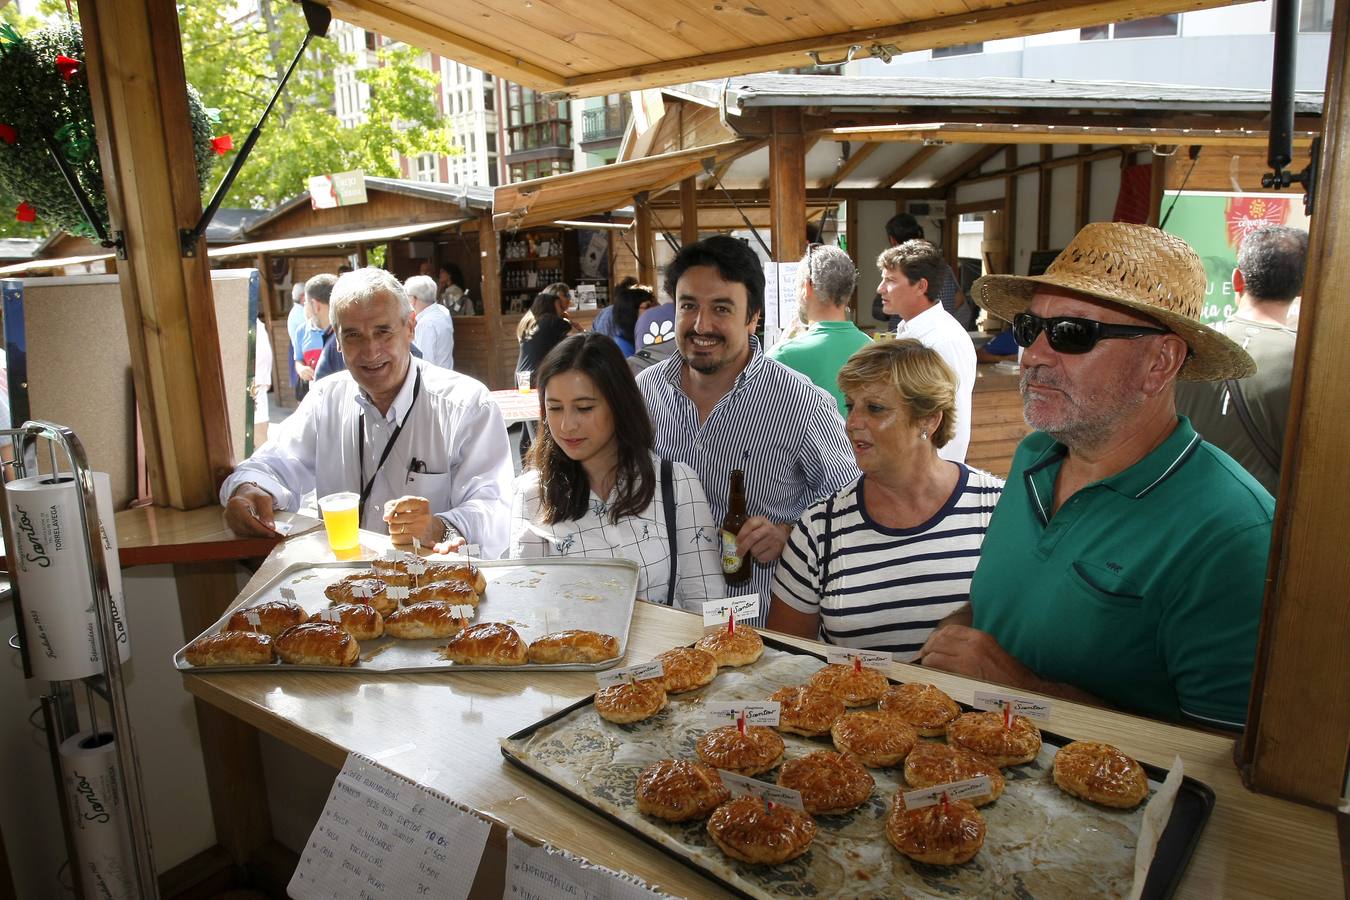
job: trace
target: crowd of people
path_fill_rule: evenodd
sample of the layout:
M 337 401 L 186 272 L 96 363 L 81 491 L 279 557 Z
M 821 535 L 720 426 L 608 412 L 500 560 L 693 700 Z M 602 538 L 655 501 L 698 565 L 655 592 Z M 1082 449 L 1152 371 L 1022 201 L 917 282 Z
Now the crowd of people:
M 760 597 L 758 625 L 1038 692 L 1216 728 L 1241 727 L 1247 709 L 1279 466 L 1262 448 L 1280 450 L 1292 339 L 1281 316 L 1300 290 L 1306 237 L 1291 229 L 1261 229 L 1246 238 L 1235 278 L 1240 314 L 1220 330 L 1199 323 L 1207 282 L 1201 260 L 1183 241 L 1156 229 L 1118 223 L 1088 224 L 1041 276 L 985 275 L 964 296 L 937 248 L 892 221 L 899 236 L 878 258 L 882 312 L 901 317 L 892 339 L 875 341 L 855 327 L 848 310 L 858 274 L 846 252 L 813 244 L 797 267 L 799 310 L 807 330 L 766 352 L 757 334 L 765 303 L 764 267 L 746 243 L 721 235 L 685 245 L 666 269 L 663 305 L 652 288 L 625 281 L 589 333 L 568 317 L 573 295 L 565 283 L 544 288 L 519 326 L 518 378 L 538 390 L 540 420 L 521 475 L 514 476 L 505 425 L 484 384 L 453 370 L 453 330 L 444 287 L 428 276 L 399 280 L 374 267 L 310 279 L 297 294 L 291 337 L 301 405 L 221 487 L 227 520 L 240 533 L 273 534 L 275 511 L 297 509 L 306 493 L 358 492 L 362 527 L 388 533 L 395 546 L 478 547 L 482 557 L 624 557 L 639 565 L 638 596 L 693 611 L 706 599 L 748 593 Z M 1020 364 L 1024 415 L 1033 432 L 1018 446 L 1007 481 L 966 465 L 977 354 L 963 321 L 972 302 L 1003 322 Z M 733 477 L 744 489 L 746 518 L 733 535 L 724 529 Z M 724 574 L 742 559 L 753 565 L 748 581 L 730 585 Z

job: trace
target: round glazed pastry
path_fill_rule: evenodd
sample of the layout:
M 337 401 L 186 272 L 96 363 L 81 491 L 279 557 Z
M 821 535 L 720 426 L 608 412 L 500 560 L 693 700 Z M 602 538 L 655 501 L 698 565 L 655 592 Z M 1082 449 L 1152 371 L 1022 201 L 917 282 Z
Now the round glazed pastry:
M 776 865 L 792 860 L 806 852 L 816 834 L 816 824 L 809 814 L 780 804 L 770 805 L 755 797 L 743 796 L 731 800 L 717 808 L 709 819 L 707 829 L 713 840 L 726 855 L 739 861 L 753 864 Z
M 948 722 L 955 719 L 961 711 L 955 701 L 935 686 L 930 684 L 909 683 L 889 686 L 879 700 L 879 709 L 897 713 L 914 727 L 919 735 L 929 737 L 945 735 Z
M 975 806 L 983 806 L 996 800 L 1004 792 L 1005 780 L 998 767 L 988 760 L 962 749 L 939 743 L 920 741 L 906 757 L 904 767 L 905 781 L 914 790 L 986 776 L 991 780 L 991 794 L 967 799 Z
M 385 633 L 395 638 L 404 640 L 427 639 L 442 639 L 455 635 L 468 624 L 467 620 L 455 614 L 455 604 L 429 600 L 409 604 L 391 613 L 385 620 Z
M 1138 762 L 1111 745 L 1095 742 L 1075 741 L 1064 746 L 1056 754 L 1053 765 L 1053 776 L 1056 784 L 1071 795 L 1102 805 L 1117 808 L 1134 808 L 1148 795 L 1149 788 L 1146 774 Z
M 884 673 L 878 669 L 848 665 L 830 664 L 813 674 L 807 682 L 808 686 L 827 691 L 842 700 L 845 705 L 851 707 L 866 706 L 875 703 L 887 689 L 889 682 Z
M 911 810 L 904 808 L 903 792 L 898 792 L 886 821 L 886 838 L 898 852 L 917 861 L 935 865 L 957 865 L 967 862 L 975 856 L 984 842 L 986 827 L 983 817 L 970 802 L 955 800 Z
M 310 617 L 308 621 L 315 622 L 323 621 L 338 625 L 359 641 L 372 640 L 384 634 L 384 621 L 380 613 L 372 606 L 361 604 L 344 604 L 321 610 Z
M 614 636 L 586 630 L 566 630 L 543 636 L 529 645 L 528 656 L 530 662 L 541 664 L 595 663 L 618 657 L 619 642 Z
M 667 704 L 666 692 L 661 678 L 654 678 L 635 682 L 612 685 L 597 692 L 594 699 L 595 710 L 603 718 L 617 724 L 630 724 L 649 718 L 662 710 Z
M 480 568 L 471 564 L 434 563 L 428 561 L 424 579 L 432 582 L 445 581 L 460 581 L 472 588 L 478 594 L 484 594 L 486 587 L 486 580 Z
M 470 665 L 514 666 L 523 664 L 527 661 L 528 653 L 527 645 L 514 629 L 503 623 L 481 623 L 464 628 L 454 635 L 440 652 L 443 657 L 456 663 Z M 390 622 L 385 624 L 388 631 Z
M 678 647 L 665 652 L 656 657 L 663 665 L 665 687 L 668 693 L 680 693 L 704 687 L 715 679 L 719 668 L 717 659 L 710 652 L 694 647 Z
M 710 765 L 745 776 L 752 776 L 771 770 L 779 764 L 783 756 L 784 741 L 773 729 L 761 726 L 747 726 L 743 733 L 735 724 L 712 729 L 696 741 L 696 749 L 701 759 Z
M 947 730 L 948 743 L 984 757 L 996 765 L 1002 767 L 1024 763 L 1034 760 L 1038 754 L 1042 743 L 1040 731 L 1029 719 L 1019 715 L 1012 716 L 1011 728 L 1005 728 L 1003 713 L 991 711 L 964 713 L 949 724 Z
M 780 703 L 780 719 L 777 727 L 780 731 L 812 737 L 828 734 L 835 722 L 846 712 L 843 701 L 827 691 L 804 685 L 796 687 L 783 687 L 771 694 L 769 699 Z
M 638 810 L 645 814 L 673 822 L 680 822 L 705 817 L 731 797 L 716 769 L 701 762 L 667 759 L 649 765 L 637 778 L 636 799 Z
M 428 601 L 438 601 L 461 605 L 479 605 L 479 596 L 471 586 L 461 581 L 439 581 L 428 583 L 423 582 L 419 587 L 411 589 L 408 598 L 409 603 Z
M 917 741 L 917 735 L 911 726 L 896 714 L 879 711 L 859 711 L 845 714 L 832 726 L 831 735 L 836 749 L 856 756 L 864 765 L 875 768 L 891 766 L 900 762 L 913 748 Z
M 349 576 L 338 582 L 327 586 L 323 592 L 333 605 L 365 604 L 373 607 L 383 616 L 387 616 L 398 608 L 398 602 L 388 595 L 388 585 L 385 580 L 373 577 L 357 577 Z M 368 576 L 370 573 L 357 573 L 362 576 Z
M 715 658 L 719 666 L 729 666 L 733 667 L 747 665 L 759 659 L 763 652 L 764 646 L 760 635 L 750 626 L 738 626 L 734 631 L 720 630 L 706 635 L 695 643 L 695 647 L 711 653 Z
M 276 658 L 271 638 L 264 634 L 251 631 L 223 631 L 218 633 L 197 638 L 184 651 L 185 660 L 191 665 L 204 667 L 213 666 L 268 665 L 274 662 Z
M 223 630 L 232 631 L 255 631 L 276 639 L 286 629 L 305 622 L 308 617 L 303 608 L 289 601 L 280 600 L 266 602 L 250 607 L 236 610 L 231 616 Z M 250 617 L 256 613 L 258 624 L 254 625 Z
M 288 629 L 276 638 L 274 643 L 277 654 L 283 662 L 295 665 L 348 667 L 355 665 L 359 656 L 359 644 L 351 635 L 337 625 L 325 622 L 308 622 Z
M 784 762 L 777 781 L 781 786 L 800 791 L 805 810 L 813 815 L 840 815 L 846 813 L 867 801 L 875 785 L 874 779 L 856 759 L 846 754 L 822 750 Z

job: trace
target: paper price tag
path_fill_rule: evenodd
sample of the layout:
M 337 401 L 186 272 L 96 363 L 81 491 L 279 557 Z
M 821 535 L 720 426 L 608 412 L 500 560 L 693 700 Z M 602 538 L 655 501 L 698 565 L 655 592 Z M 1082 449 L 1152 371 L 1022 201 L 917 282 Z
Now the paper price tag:
M 381 559 L 388 562 L 398 562 L 403 558 L 404 554 L 400 551 L 389 549 L 382 554 Z
M 943 785 L 937 785 L 927 788 L 905 792 L 903 796 L 906 809 L 913 810 L 935 805 L 940 803 L 944 794 L 951 800 L 961 800 L 985 796 L 993 792 L 990 780 L 986 775 L 975 778 Z
M 412 539 L 413 554 L 420 554 L 422 546 L 420 539 L 414 536 Z
M 319 611 L 317 617 L 319 621 L 328 622 L 336 624 L 340 624 L 341 620 L 341 613 L 338 609 L 329 607 Z
M 353 598 L 366 600 L 373 599 L 374 595 L 374 591 L 370 585 L 358 583 L 353 583 L 351 590 Z
M 705 628 L 715 626 L 725 626 L 730 615 L 734 614 L 735 620 L 741 622 L 757 618 L 760 610 L 760 599 L 758 595 L 749 595 L 731 598 L 723 598 L 703 602 L 703 619 Z
M 282 599 L 286 601 L 293 602 L 297 602 L 297 596 L 295 590 L 290 587 L 282 587 L 279 592 Z
M 885 652 L 864 650 L 848 648 L 834 648 L 827 651 L 826 658 L 829 664 L 854 666 L 854 659 L 858 660 L 863 668 L 888 669 L 893 660 L 892 654 Z
M 981 710 L 1003 712 L 1006 704 L 1011 704 L 1012 715 L 1019 715 L 1041 722 L 1049 722 L 1052 705 L 1051 701 L 1034 700 L 1000 692 L 975 691 L 972 706 Z
M 457 618 L 469 620 L 475 617 L 476 609 L 471 605 L 466 604 L 462 605 L 451 605 L 451 615 Z
M 400 602 L 408 600 L 410 590 L 407 586 L 391 586 L 386 588 L 386 596 L 391 600 Z
M 709 701 L 704 704 L 707 722 L 719 725 L 734 724 L 743 716 L 747 727 L 752 725 L 761 726 L 775 726 L 779 724 L 781 705 L 778 701 Z
M 725 770 L 719 770 L 719 774 L 723 782 L 732 794 L 736 796 L 750 795 L 775 804 L 789 807 L 800 811 L 804 811 L 801 795 L 799 791 L 729 772 Z
M 481 557 L 481 549 L 480 544 L 463 544 L 460 549 L 460 554 L 464 557 L 466 562 L 470 559 L 477 559 Z
M 664 677 L 664 667 L 660 660 L 652 661 L 624 668 L 610 670 L 597 673 L 596 678 L 600 689 L 604 689 L 615 685 Z
M 424 575 L 427 570 L 427 565 L 425 561 L 420 558 L 409 559 L 406 565 L 407 570 L 410 575 L 417 576 Z
M 244 615 L 245 621 L 249 623 L 255 631 L 261 629 L 261 621 L 260 614 L 255 610 L 245 610 Z

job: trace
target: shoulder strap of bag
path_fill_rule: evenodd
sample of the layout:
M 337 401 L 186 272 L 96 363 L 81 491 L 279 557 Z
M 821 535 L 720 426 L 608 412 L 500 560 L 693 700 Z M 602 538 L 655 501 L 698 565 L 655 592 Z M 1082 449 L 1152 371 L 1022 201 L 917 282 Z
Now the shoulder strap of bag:
M 1250 411 L 1237 380 L 1229 378 L 1224 383 L 1239 418 L 1247 434 L 1258 452 L 1266 463 L 1277 472 L 1281 469 L 1279 455 L 1271 446 L 1264 436 L 1259 433 Z
M 829 575 L 829 566 L 832 553 L 832 527 L 833 523 L 835 494 L 830 494 L 826 501 L 825 514 L 825 523 L 822 544 L 823 545 L 819 563 L 820 571 L 820 599 L 822 602 L 827 594 Z
M 676 525 L 676 500 L 673 487 L 673 465 L 671 461 L 663 458 L 660 464 L 660 480 L 664 518 L 668 537 L 670 562 L 666 606 L 673 606 L 674 595 L 677 581 L 677 565 L 678 559 Z

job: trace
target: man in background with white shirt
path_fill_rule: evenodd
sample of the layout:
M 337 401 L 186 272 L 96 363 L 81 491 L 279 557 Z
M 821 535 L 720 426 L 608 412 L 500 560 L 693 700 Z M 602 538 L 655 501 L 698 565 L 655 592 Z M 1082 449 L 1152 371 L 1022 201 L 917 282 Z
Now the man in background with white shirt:
M 952 369 L 957 378 L 955 434 L 950 442 L 937 452 L 944 459 L 963 463 L 969 446 L 971 429 L 971 397 L 977 373 L 977 363 L 973 342 L 963 326 L 940 303 L 936 292 L 947 270 L 947 264 L 936 247 L 927 241 L 916 239 L 888 248 L 877 258 L 883 279 L 878 289 L 887 315 L 900 315 L 903 320 L 897 329 L 897 337 L 912 338 L 937 351 Z
M 404 286 L 416 315 L 414 341 L 426 361 L 447 369 L 453 369 L 454 328 L 451 314 L 447 308 L 437 302 L 437 283 L 430 276 L 419 275 L 408 278 Z
M 220 493 L 227 524 L 238 534 L 272 536 L 274 510 L 296 510 L 305 493 L 357 492 L 361 497 L 360 520 L 362 528 L 388 532 L 395 546 L 409 546 L 416 537 L 424 546 L 479 544 L 483 558 L 498 558 L 509 541 L 512 466 L 503 418 L 484 386 L 473 379 L 413 358 L 411 348 L 414 327 L 411 305 L 399 280 L 379 268 L 365 268 L 343 275 L 334 287 L 329 308 L 348 369 L 317 382 L 295 413 L 274 429 L 273 438 L 225 480 Z

